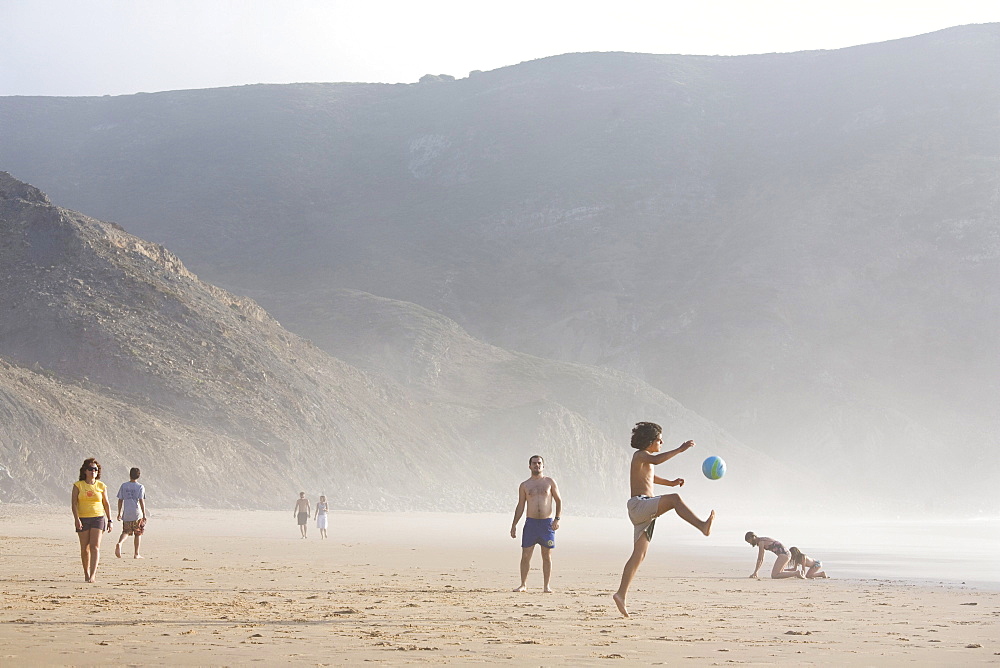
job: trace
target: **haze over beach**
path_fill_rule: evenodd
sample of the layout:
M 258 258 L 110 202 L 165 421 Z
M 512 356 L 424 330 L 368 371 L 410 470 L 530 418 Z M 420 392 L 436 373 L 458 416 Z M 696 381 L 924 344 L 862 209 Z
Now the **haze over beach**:
M 0 643 L 4 660 L 42 664 L 307 662 L 602 663 L 609 659 L 781 662 L 964 665 L 1000 658 L 1000 455 L 1000 115 L 1000 6 L 990 3 L 839 3 L 835 5 L 629 2 L 599 14 L 569 3 L 509 4 L 476 20 L 458 3 L 87 3 L 44 1 L 0 4 L 0 466 L 0 556 L 14 567 L 0 582 Z M 630 429 L 640 419 L 662 423 L 665 450 L 692 438 L 697 446 L 658 467 L 699 515 L 718 513 L 708 539 L 670 513 L 661 520 L 623 621 L 610 598 L 632 546 L 626 511 Z M 97 587 L 82 581 L 67 494 L 85 457 L 98 457 L 111 493 L 139 465 L 153 511 L 144 562 L 114 559 L 106 534 Z M 507 526 L 533 454 L 541 454 L 564 499 L 552 597 L 512 594 L 520 551 Z M 750 529 L 821 558 L 834 581 L 747 580 L 757 553 L 742 540 Z M 331 541 L 299 540 L 291 508 L 299 492 L 331 501 Z M 63 610 L 62 598 L 93 597 L 95 620 Z M 703 477 L 700 463 L 713 454 L 729 465 L 720 481 Z M 137 592 L 151 601 L 147 619 L 121 601 Z M 677 630 L 651 641 L 655 618 Z M 118 633 L 133 635 L 135 644 L 110 650 Z

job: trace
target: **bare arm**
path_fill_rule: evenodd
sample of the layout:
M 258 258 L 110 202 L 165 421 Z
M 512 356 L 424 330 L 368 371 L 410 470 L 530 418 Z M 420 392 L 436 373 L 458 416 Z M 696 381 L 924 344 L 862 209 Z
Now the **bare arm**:
M 689 440 L 673 450 L 654 454 L 648 454 L 649 462 L 653 464 L 659 464 L 670 459 L 679 454 L 684 452 L 693 447 L 695 444 L 693 440 Z
M 144 503 L 144 499 L 140 498 L 138 502 L 142 512 L 142 517 L 147 518 L 148 518 L 148 514 Z
M 122 520 L 123 504 L 123 499 L 118 499 L 117 504 L 117 518 L 120 522 Z
M 82 530 L 82 523 L 79 516 L 78 503 L 79 488 L 74 485 L 71 491 L 71 507 L 74 518 L 75 525 L 77 530 Z
M 667 486 L 684 486 L 684 480 L 680 478 L 671 480 L 664 479 L 654 475 L 654 479 L 653 480 L 655 484 Z
M 111 515 L 110 505 L 107 496 L 107 491 L 105 487 L 105 491 L 102 495 L 102 502 L 105 514 L 108 520 L 106 528 L 106 531 L 109 532 L 112 530 Z
M 510 534 L 512 538 L 516 538 L 516 527 L 524 511 L 527 500 L 527 496 L 524 484 L 522 483 L 519 487 L 519 498 L 512 524 Z
M 561 497 L 559 494 L 555 481 L 553 479 L 551 488 L 552 497 L 555 502 L 555 518 L 552 524 L 552 529 L 556 531 L 559 527 L 559 522 L 561 517 L 562 507 Z
M 763 545 L 758 545 L 758 557 L 755 568 L 753 574 L 749 577 L 754 578 L 758 578 L 758 572 L 763 563 L 765 551 Z

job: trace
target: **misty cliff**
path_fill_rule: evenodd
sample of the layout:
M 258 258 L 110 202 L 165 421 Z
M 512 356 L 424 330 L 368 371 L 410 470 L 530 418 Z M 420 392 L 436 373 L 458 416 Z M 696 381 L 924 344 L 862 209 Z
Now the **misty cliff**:
M 198 280 L 168 249 L 125 233 L 121 228 L 51 204 L 42 192 L 0 172 L 0 311 L 0 495 L 0 499 L 61 501 L 83 457 L 98 456 L 110 477 L 139 465 L 159 503 L 281 508 L 300 489 L 327 494 L 335 507 L 389 510 L 407 508 L 466 510 L 510 509 L 530 454 L 543 453 L 577 511 L 612 512 L 626 495 L 627 433 L 633 421 L 659 418 L 677 439 L 698 438 L 705 452 L 721 453 L 742 468 L 730 495 L 752 482 L 748 474 L 774 464 L 647 384 L 622 374 L 513 353 L 476 341 L 450 320 L 419 307 L 361 293 L 333 291 L 320 301 L 289 294 L 286 301 L 326 322 L 332 356 L 286 330 L 253 302 Z M 693 458 L 686 465 L 693 474 L 700 459 Z
M 451 318 L 479 340 L 546 358 L 613 368 L 642 379 L 721 425 L 749 445 L 782 457 L 815 458 L 843 478 L 922 499 L 930 471 L 957 497 L 986 495 L 1000 479 L 997 456 L 1000 305 L 1000 199 L 1000 79 L 1000 26 L 994 23 L 836 51 L 721 58 L 610 53 L 557 56 L 452 81 L 409 85 L 328 84 L 248 87 L 107 98 L 0 98 L 0 162 L 76 207 L 117 222 L 182 254 L 197 273 L 229 289 L 247 293 L 304 337 L 327 343 L 326 321 L 293 312 L 281 295 L 348 288 L 420 305 Z M 981 462 L 974 477 L 963 471 L 969 457 Z
M 0 355 L 4 363 L 4 466 L 17 482 L 47 500 L 57 479 L 64 482 L 76 459 L 96 454 L 110 471 L 138 464 L 157 485 L 164 501 L 271 506 L 292 488 L 328 489 L 349 505 L 371 498 L 373 488 L 403 498 L 421 491 L 415 481 L 426 477 L 439 462 L 430 452 L 403 452 L 383 458 L 380 445 L 405 429 L 419 440 L 431 440 L 402 396 L 391 386 L 338 361 L 285 330 L 253 302 L 201 282 L 168 250 L 125 233 L 122 229 L 52 205 L 39 191 L 0 173 L 0 265 L 4 279 L 0 288 Z

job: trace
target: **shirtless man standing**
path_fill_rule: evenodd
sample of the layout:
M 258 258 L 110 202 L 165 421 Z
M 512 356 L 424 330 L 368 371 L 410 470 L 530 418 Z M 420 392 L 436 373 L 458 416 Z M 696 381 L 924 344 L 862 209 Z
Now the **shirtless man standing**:
M 294 515 L 296 516 L 302 539 L 307 538 L 307 523 L 311 513 L 311 508 L 309 500 L 305 496 L 305 492 L 300 492 L 299 497 L 296 501 Z
M 662 428 L 655 423 L 638 422 L 632 431 L 631 446 L 637 450 L 633 455 L 630 468 L 631 497 L 627 505 L 630 519 L 634 526 L 634 540 L 633 551 L 624 568 L 619 589 L 612 597 L 624 618 L 629 616 L 626 606 L 626 597 L 630 584 L 646 555 L 653 532 L 656 517 L 674 509 L 680 517 L 708 536 L 715 517 L 714 509 L 706 521 L 699 520 L 677 494 L 653 496 L 654 484 L 669 486 L 683 486 L 684 479 L 667 480 L 654 475 L 653 467 L 693 447 L 695 443 L 689 440 L 674 450 L 659 453 L 662 442 Z
M 523 513 L 527 507 L 527 516 L 522 534 L 522 554 L 520 564 L 521 585 L 512 591 L 519 592 L 526 591 L 526 582 L 535 545 L 541 544 L 542 567 L 545 593 L 550 593 L 551 551 L 555 546 L 555 531 L 558 530 L 561 513 L 561 499 L 555 482 L 551 477 L 543 476 L 544 460 L 540 455 L 533 455 L 529 460 L 530 478 L 519 485 L 519 498 L 510 532 L 511 538 L 516 538 L 517 525 Z M 552 518 L 554 500 L 556 517 Z

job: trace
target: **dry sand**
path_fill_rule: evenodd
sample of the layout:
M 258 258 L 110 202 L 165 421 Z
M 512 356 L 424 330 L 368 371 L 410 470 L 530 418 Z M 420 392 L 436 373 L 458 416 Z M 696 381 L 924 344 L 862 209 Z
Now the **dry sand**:
M 624 521 L 565 517 L 554 556 L 554 594 L 542 594 L 537 554 L 527 593 L 514 593 L 520 545 L 508 536 L 510 515 L 331 513 L 330 539 L 321 542 L 312 523 L 308 540 L 299 539 L 289 500 L 288 512 L 153 509 L 140 560 L 112 556 L 117 531 L 105 535 L 97 584 L 84 583 L 69 509 L 0 505 L 0 665 L 184 665 L 420 663 L 546 665 L 706 664 L 934 665 L 1000 664 L 1000 592 L 959 586 L 919 585 L 903 581 L 840 579 L 821 581 L 747 579 L 755 554 L 728 544 L 742 527 L 703 539 L 668 515 L 661 523 L 629 599 L 633 618 L 621 619 L 610 598 L 630 549 L 631 527 Z

